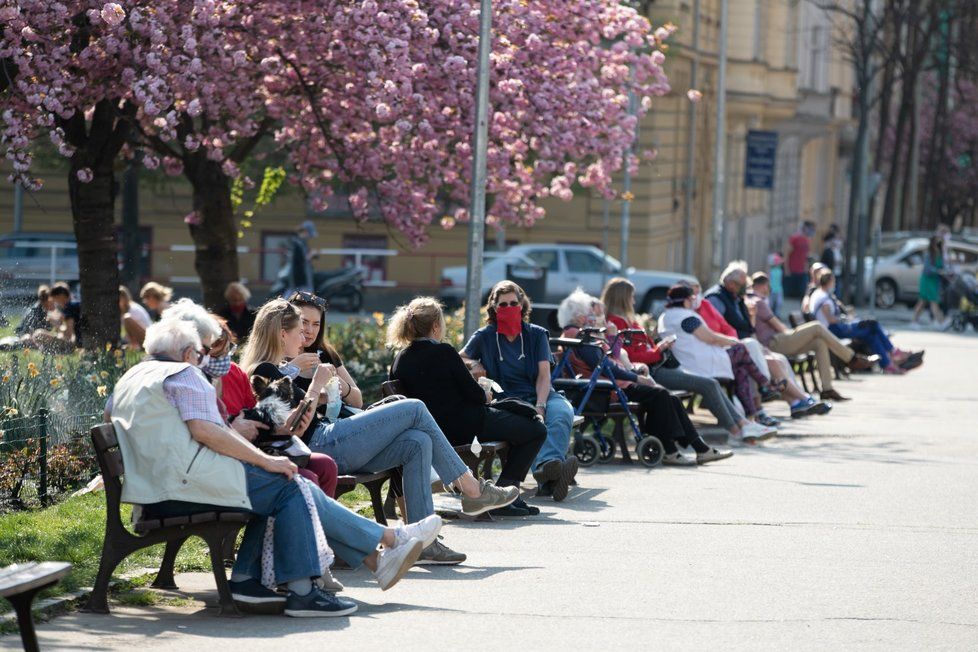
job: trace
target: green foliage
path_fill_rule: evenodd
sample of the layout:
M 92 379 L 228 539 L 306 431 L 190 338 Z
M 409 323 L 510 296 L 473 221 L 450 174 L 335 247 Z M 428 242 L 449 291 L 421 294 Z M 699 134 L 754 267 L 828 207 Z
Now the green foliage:
M 74 565 L 71 573 L 55 588 L 47 590 L 43 595 L 63 594 L 94 583 L 101 554 L 105 520 L 105 498 L 100 492 L 73 498 L 47 509 L 0 515 L 0 567 L 19 562 L 50 560 L 68 561 Z M 192 537 L 181 550 L 176 567 L 178 571 L 207 571 L 210 567 L 206 546 L 201 540 Z M 135 553 L 120 565 L 117 575 L 141 568 L 158 568 L 164 547 L 159 545 Z M 122 521 L 129 522 L 129 506 L 124 506 Z
M 271 204 L 281 188 L 286 176 L 285 168 L 279 166 L 275 167 L 267 166 L 263 170 L 261 182 L 252 204 L 251 208 L 240 213 L 239 223 L 242 230 L 239 231 L 239 238 L 243 236 L 243 230 L 250 228 L 253 224 L 252 220 L 257 212 Z M 243 205 L 245 200 L 245 190 L 254 184 L 244 175 L 240 175 L 233 180 L 231 190 L 231 200 L 232 208 L 236 214 Z

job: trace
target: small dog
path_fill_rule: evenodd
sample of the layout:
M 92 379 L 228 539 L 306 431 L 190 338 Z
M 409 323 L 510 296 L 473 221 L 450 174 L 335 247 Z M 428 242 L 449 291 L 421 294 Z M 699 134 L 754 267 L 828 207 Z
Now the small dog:
M 279 428 L 285 425 L 292 410 L 290 406 L 293 399 L 293 384 L 290 378 L 286 377 L 273 381 L 260 376 L 253 376 L 252 387 L 258 400 L 256 407 L 242 410 L 241 417 L 264 424 L 268 428 L 261 431 L 254 443 L 260 449 L 269 454 L 287 457 L 300 467 L 307 465 L 311 452 L 301 439 L 293 435 L 276 434 Z
M 259 403 L 253 408 L 245 408 L 242 412 L 241 417 L 264 424 L 272 433 L 285 424 L 291 411 L 291 403 L 293 399 L 293 384 L 290 378 L 286 377 L 273 381 L 261 376 L 253 376 L 251 385 Z

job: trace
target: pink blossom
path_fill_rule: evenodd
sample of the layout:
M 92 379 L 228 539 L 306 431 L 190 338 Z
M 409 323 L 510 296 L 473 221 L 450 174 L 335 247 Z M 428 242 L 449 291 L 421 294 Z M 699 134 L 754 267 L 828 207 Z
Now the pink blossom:
M 89 168 L 85 167 L 77 170 L 76 175 L 77 179 L 81 182 L 86 184 L 91 182 L 94 178 L 93 171 Z
M 121 24 L 125 20 L 126 12 L 119 3 L 106 3 L 100 11 L 100 16 L 103 21 L 111 27 L 115 27 Z
M 689 89 L 686 94 L 689 101 L 695 104 L 699 103 L 702 99 L 703 95 L 699 90 L 693 89 Z
M 191 212 L 184 216 L 183 221 L 185 223 L 192 226 L 198 226 L 201 222 L 201 218 L 196 210 Z

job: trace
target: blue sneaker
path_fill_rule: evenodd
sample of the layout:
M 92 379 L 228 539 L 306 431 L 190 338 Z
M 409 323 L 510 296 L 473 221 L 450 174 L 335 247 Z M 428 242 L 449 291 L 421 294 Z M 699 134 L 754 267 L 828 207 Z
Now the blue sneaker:
M 254 578 L 241 581 L 229 581 L 232 597 L 237 606 L 243 610 L 254 613 L 260 613 L 275 614 L 280 613 L 286 602 L 285 596 L 267 588 Z
M 353 601 L 346 598 L 342 598 L 314 587 L 309 594 L 302 596 L 290 591 L 287 596 L 284 614 L 291 617 L 336 617 L 349 615 L 357 611 L 358 605 Z

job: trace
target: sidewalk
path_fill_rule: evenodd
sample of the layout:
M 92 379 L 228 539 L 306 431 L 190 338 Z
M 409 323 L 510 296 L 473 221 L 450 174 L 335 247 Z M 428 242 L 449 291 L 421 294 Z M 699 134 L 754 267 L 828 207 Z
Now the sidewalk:
M 975 506 L 978 472 L 978 429 L 976 425 L 978 336 L 898 331 L 895 338 L 901 346 L 927 347 L 926 365 L 905 377 L 857 376 L 837 388 L 853 398 L 825 417 L 787 423 L 784 435 L 762 446 L 738 449 L 733 459 L 696 469 L 597 466 L 580 472 L 580 486 L 563 505 L 540 501 L 544 513 L 535 519 L 484 524 L 452 523 L 444 529 L 445 543 L 468 554 L 470 562 L 458 568 L 417 567 L 392 591 L 382 594 L 363 571 L 337 573 L 362 608 L 351 618 L 311 620 L 251 616 L 237 621 L 215 618 L 213 580 L 205 574 L 184 575 L 176 581 L 193 599 L 184 606 L 157 608 L 116 607 L 112 616 L 74 613 L 38 627 L 43 649 L 233 650 L 376 649 L 723 649 L 975 649 L 978 645 L 978 511 Z M 0 649 L 19 649 L 17 635 L 0 638 Z M 772 412 L 786 414 L 783 402 Z

